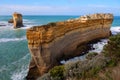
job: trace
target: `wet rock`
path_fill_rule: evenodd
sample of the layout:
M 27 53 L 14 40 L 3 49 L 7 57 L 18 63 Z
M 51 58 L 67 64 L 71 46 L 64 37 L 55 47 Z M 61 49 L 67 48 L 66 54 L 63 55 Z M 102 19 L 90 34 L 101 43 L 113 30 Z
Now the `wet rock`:
M 7 22 L 9 23 L 13 23 L 13 19 L 11 19 Z

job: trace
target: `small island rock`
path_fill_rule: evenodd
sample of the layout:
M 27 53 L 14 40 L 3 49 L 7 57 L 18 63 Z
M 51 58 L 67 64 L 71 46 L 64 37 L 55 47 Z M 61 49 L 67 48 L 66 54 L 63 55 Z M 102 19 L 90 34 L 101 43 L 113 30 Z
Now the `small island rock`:
M 13 15 L 13 22 L 14 28 L 18 28 L 23 27 L 23 25 L 22 14 L 18 13 L 15 12 Z

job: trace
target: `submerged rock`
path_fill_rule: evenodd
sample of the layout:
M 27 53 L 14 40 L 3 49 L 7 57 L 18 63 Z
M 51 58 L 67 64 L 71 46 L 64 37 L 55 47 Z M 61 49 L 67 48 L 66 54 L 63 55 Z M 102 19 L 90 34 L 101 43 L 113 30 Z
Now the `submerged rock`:
M 13 15 L 13 22 L 14 28 L 18 28 L 23 27 L 23 25 L 22 14 L 18 13 L 15 12 Z
M 33 28 L 28 29 L 26 34 L 27 36 L 28 41 L 28 45 L 32 58 L 31 62 L 30 63 L 29 70 L 27 78 L 29 80 L 33 80 L 37 78 L 47 72 L 48 72 L 48 70 L 57 65 L 59 65 L 59 62 L 63 59 L 69 58 L 80 55 L 84 49 L 83 47 L 82 47 L 84 43 L 88 43 L 90 41 L 98 39 L 105 38 L 110 36 L 110 29 L 113 19 L 113 15 L 111 14 L 92 14 L 94 15 L 81 16 L 80 18 L 69 20 L 62 22 L 50 23 L 46 25 L 31 27 Z
M 13 23 L 13 19 L 11 19 L 7 22 L 9 23 Z

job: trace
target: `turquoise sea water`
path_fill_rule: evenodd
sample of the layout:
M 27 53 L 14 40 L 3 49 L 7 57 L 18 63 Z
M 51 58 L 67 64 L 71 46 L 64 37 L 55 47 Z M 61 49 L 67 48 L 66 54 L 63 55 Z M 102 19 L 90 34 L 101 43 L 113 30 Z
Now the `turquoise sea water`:
M 68 19 L 80 17 L 78 16 L 23 16 L 24 28 L 17 29 L 13 29 L 13 25 L 8 23 L 7 21 L 11 18 L 13 17 L 9 16 L 0 16 L 0 80 L 24 80 L 25 75 L 26 76 L 28 69 L 30 58 L 30 56 L 27 44 L 26 35 L 26 29 L 34 25 L 39 25 L 46 24 L 50 22 L 63 21 Z M 112 26 L 113 28 L 114 26 L 113 32 L 118 31 L 119 31 L 120 27 L 120 16 L 115 16 L 114 19 Z

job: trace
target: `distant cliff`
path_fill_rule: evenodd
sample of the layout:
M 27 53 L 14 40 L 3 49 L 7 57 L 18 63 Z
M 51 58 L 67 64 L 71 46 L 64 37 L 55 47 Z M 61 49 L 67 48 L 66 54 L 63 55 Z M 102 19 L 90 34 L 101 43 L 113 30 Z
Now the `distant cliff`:
M 32 58 L 30 65 L 28 74 L 27 79 L 29 79 L 33 80 L 39 76 L 43 75 L 45 73 L 50 69 L 56 65 L 58 65 L 60 60 L 79 55 L 82 52 L 81 49 L 78 49 L 81 44 L 97 39 L 109 37 L 110 33 L 110 29 L 113 19 L 113 15 L 111 14 L 92 14 L 94 15 L 81 16 L 80 18 L 68 20 L 67 21 L 52 23 L 50 23 L 46 25 L 39 26 L 35 26 L 27 30 L 27 33 L 28 45 Z

